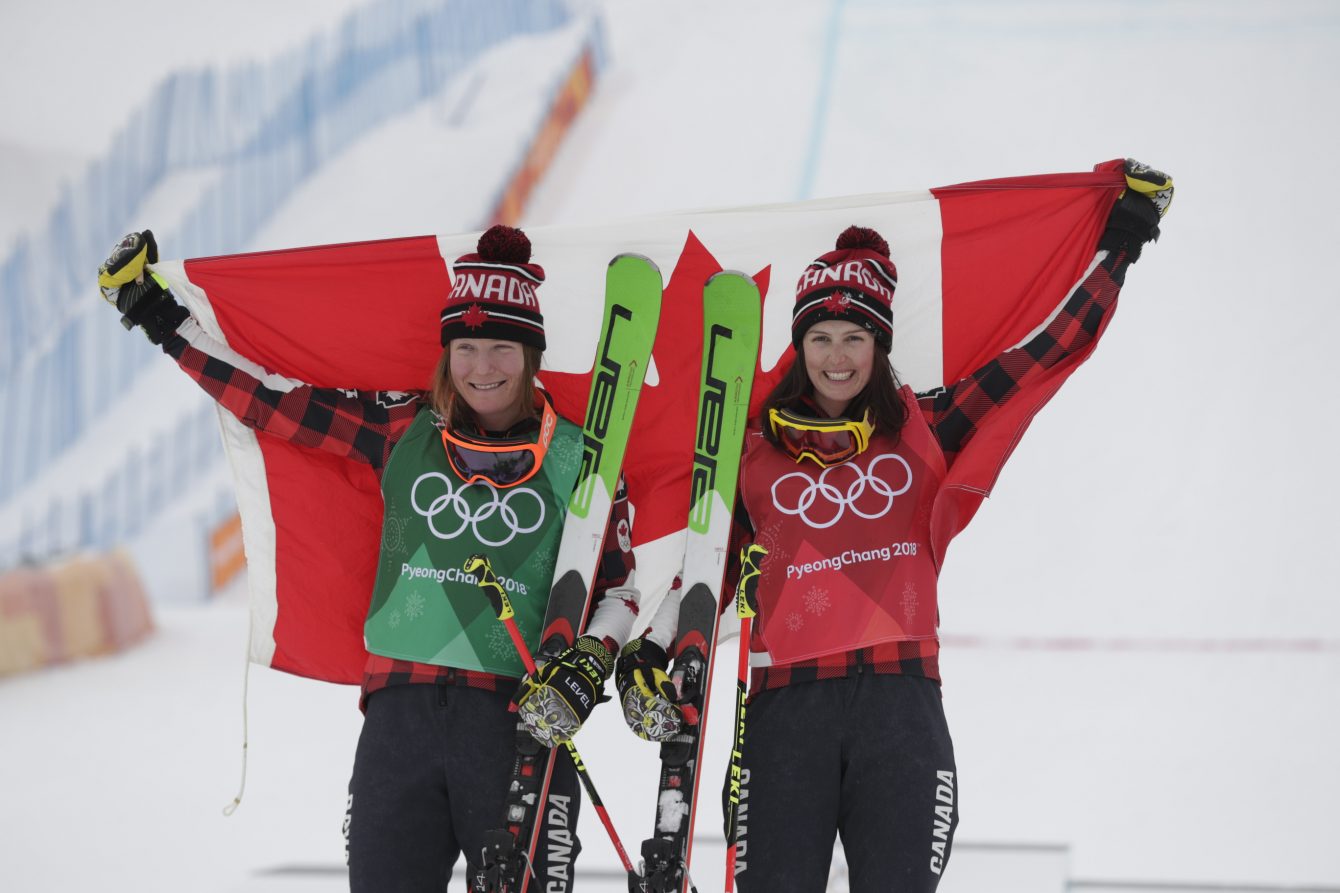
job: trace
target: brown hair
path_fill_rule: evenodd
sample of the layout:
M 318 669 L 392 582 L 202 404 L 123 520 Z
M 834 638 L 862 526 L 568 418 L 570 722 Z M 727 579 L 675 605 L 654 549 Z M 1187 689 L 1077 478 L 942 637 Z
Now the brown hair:
M 887 356 L 880 351 L 876 351 L 869 382 L 850 402 L 844 411 L 847 418 L 859 419 L 868 411 L 876 434 L 890 434 L 896 443 L 907 420 L 907 408 L 900 394 L 901 385 Z M 765 399 L 760 414 L 763 436 L 776 445 L 777 441 L 768 422 L 768 413 L 772 408 L 802 410 L 801 400 L 812 396 L 814 388 L 805 366 L 803 348 L 796 351 L 791 367 Z
M 450 374 L 451 341 L 447 343 L 441 353 L 428 387 L 429 404 L 447 423 L 452 430 L 462 430 L 477 426 L 477 421 L 468 403 L 464 398 L 455 399 L 458 395 Z M 532 398 L 534 382 L 542 361 L 543 353 L 539 348 L 522 343 L 524 361 L 522 375 L 523 382 L 532 387 L 523 387 L 520 399 L 525 415 L 534 415 L 534 408 Z

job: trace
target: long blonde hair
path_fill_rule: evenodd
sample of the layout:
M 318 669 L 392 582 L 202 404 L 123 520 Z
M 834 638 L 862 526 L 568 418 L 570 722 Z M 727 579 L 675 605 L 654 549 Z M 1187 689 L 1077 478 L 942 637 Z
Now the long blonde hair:
M 458 394 L 450 375 L 451 342 L 449 342 L 440 355 L 428 387 L 429 404 L 447 423 L 454 431 L 478 427 L 477 419 L 466 400 Z M 534 416 L 533 386 L 543 358 L 542 351 L 534 346 L 522 343 L 523 356 L 522 387 L 518 400 L 522 416 Z

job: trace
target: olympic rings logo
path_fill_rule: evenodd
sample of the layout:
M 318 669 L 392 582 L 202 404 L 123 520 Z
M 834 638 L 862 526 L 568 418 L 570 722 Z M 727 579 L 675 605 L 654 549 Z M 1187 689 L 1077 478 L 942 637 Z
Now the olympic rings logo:
M 912 484 L 912 471 L 906 460 L 895 452 L 876 456 L 864 470 L 852 463 L 845 463 L 825 468 L 817 480 L 802 472 L 793 472 L 783 476 L 773 483 L 771 492 L 774 507 L 785 514 L 798 516 L 810 527 L 820 529 L 831 527 L 841 519 L 847 510 L 865 520 L 874 520 L 885 516 L 892 508 L 897 497 L 907 492 Z M 906 476 L 906 482 L 896 490 L 885 480 L 875 474 L 876 467 L 885 460 L 890 460 L 902 466 Z M 798 478 L 805 484 L 792 505 L 783 505 L 778 493 L 779 488 L 790 478 Z M 821 497 L 824 503 L 836 506 L 836 512 L 830 519 L 817 521 L 810 516 L 809 511 Z M 877 497 L 883 497 L 883 507 L 877 511 L 864 510 L 856 504 L 866 493 L 867 488 Z M 843 490 L 830 481 L 830 476 L 845 470 L 856 473 L 856 478 Z
M 438 472 L 428 472 L 418 477 L 411 490 L 411 503 L 415 512 L 428 520 L 429 529 L 437 538 L 447 540 L 456 538 L 469 526 L 478 542 L 488 547 L 500 547 L 509 543 L 519 534 L 530 534 L 540 527 L 545 517 L 545 506 L 542 498 L 534 489 L 524 488 L 509 489 L 500 499 L 499 491 L 489 483 L 483 481 L 458 487 L 448 476 Z M 528 526 L 521 526 L 520 518 L 511 501 L 520 497 L 528 497 L 534 501 L 538 509 L 537 518 Z M 508 530 L 507 536 L 499 541 L 490 540 L 481 530 L 479 525 L 496 514 Z M 440 480 L 446 492 L 433 497 L 427 507 L 422 507 L 417 497 L 420 486 L 430 479 Z M 473 510 L 464 496 L 466 489 L 477 486 L 484 488 L 491 500 Z M 454 529 L 445 533 L 436 526 L 438 517 L 444 514 L 460 523 Z

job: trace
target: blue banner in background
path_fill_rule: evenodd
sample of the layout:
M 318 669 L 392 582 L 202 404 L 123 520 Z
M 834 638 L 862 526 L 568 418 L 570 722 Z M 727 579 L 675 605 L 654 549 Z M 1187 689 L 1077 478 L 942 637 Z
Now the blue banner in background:
M 124 333 L 96 299 L 93 271 L 154 191 L 172 176 L 196 174 L 211 181 L 161 236 L 178 258 L 236 252 L 248 247 L 250 237 L 270 220 L 306 178 L 360 137 L 440 91 L 486 51 L 514 37 L 551 32 L 575 21 L 574 14 L 562 0 L 504 0 L 483 4 L 454 0 L 381 0 L 351 13 L 340 25 L 267 63 L 173 73 L 161 83 L 78 184 L 67 188 L 42 231 L 18 241 L 0 265 L 0 419 L 0 513 L 17 510 L 13 498 L 83 436 L 159 351 L 144 339 Z M 189 471 L 209 467 L 222 456 L 213 412 L 202 395 L 202 409 L 186 413 L 159 447 L 127 455 L 118 468 L 74 498 L 24 506 L 16 535 L 0 530 L 0 568 L 80 548 L 105 547 L 132 536 L 188 482 Z M 599 22 L 592 21 L 591 35 L 600 57 Z

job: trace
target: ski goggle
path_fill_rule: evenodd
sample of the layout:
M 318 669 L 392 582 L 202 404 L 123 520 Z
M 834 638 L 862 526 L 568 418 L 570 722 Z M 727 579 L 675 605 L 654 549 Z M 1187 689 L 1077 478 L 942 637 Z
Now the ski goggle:
M 798 463 L 806 456 L 823 467 L 841 463 L 854 458 L 867 448 L 874 430 L 868 411 L 860 422 L 848 419 L 824 419 L 805 416 L 785 409 L 771 408 L 768 413 L 770 428 L 784 451 Z
M 468 484 L 483 480 L 499 488 L 511 487 L 529 480 L 539 469 L 556 429 L 557 416 L 547 395 L 541 392 L 538 401 L 542 407 L 539 437 L 535 442 L 526 437 L 492 438 L 451 431 L 449 427 L 440 432 L 448 461 L 454 471 Z

